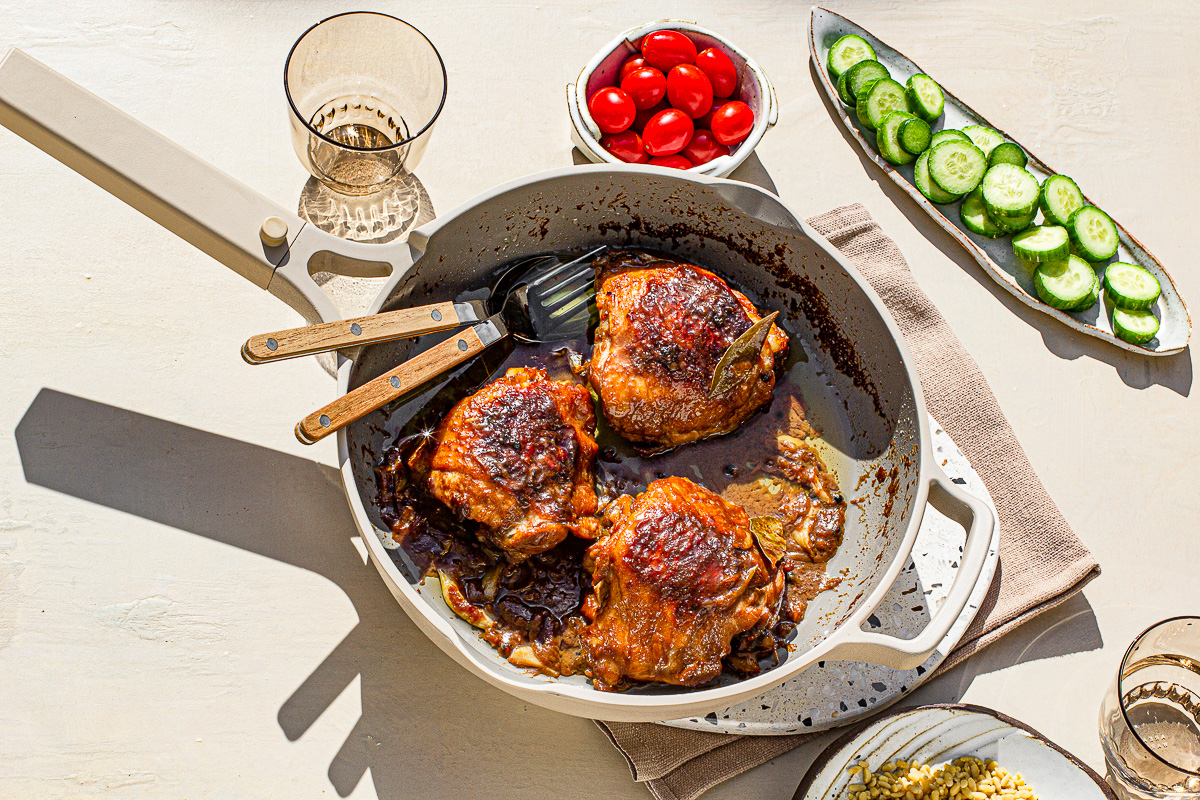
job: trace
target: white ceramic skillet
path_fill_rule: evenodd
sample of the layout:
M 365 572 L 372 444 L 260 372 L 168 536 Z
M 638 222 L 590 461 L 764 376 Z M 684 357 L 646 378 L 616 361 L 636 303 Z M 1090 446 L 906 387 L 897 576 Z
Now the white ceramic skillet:
M 650 686 L 621 693 L 599 692 L 582 676 L 553 679 L 512 666 L 446 607 L 435 584 L 423 586 L 405 556 L 393 544 L 375 506 L 374 464 L 402 424 L 438 387 L 401 406 L 377 411 L 337 433 L 340 469 L 351 509 L 374 564 L 401 606 L 436 644 L 475 675 L 529 702 L 571 714 L 610 720 L 655 721 L 707 714 L 752 697 L 824 659 L 864 661 L 909 669 L 927 659 L 962 611 L 979 577 L 995 521 L 987 504 L 955 487 L 936 462 L 917 376 L 897 328 L 871 288 L 831 245 L 797 218 L 777 197 L 751 185 L 659 168 L 605 165 L 556 169 L 501 185 L 412 232 L 406 244 L 364 245 L 335 238 L 266 199 L 19 51 L 10 51 L 0 66 L 0 123 L 292 306 L 310 322 L 336 320 L 339 313 L 310 278 L 316 271 L 392 272 L 370 310 L 377 311 L 479 295 L 500 264 L 526 255 L 606 244 L 663 248 L 714 269 L 773 310 L 802 354 L 787 379 L 799 382 L 811 421 L 822 431 L 822 453 L 851 503 L 844 543 L 828 569 L 843 582 L 815 599 L 779 665 L 745 681 L 724 677 L 702 689 Z M 961 567 L 945 600 L 923 632 L 905 641 L 861 628 L 905 566 L 929 500 L 967 529 Z M 461 334 L 443 334 L 366 346 L 339 361 L 338 394 L 382 374 L 439 338 L 452 347 Z M 279 245 L 265 245 L 259 231 L 268 217 L 280 217 L 288 229 Z

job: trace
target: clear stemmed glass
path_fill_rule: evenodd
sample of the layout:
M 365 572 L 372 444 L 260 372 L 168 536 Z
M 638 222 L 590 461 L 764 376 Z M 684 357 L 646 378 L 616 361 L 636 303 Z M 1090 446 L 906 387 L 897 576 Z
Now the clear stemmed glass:
M 1106 695 L 1100 711 L 1100 737 L 1108 768 L 1109 783 L 1122 795 L 1141 800 L 1180 800 L 1200 797 L 1200 616 L 1167 619 L 1150 627 L 1134 640 L 1123 658 L 1115 680 Z

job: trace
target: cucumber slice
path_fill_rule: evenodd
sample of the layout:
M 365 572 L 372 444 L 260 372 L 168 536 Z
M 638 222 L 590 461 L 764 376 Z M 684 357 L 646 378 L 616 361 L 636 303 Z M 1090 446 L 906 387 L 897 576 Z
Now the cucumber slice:
M 1124 262 L 1113 262 L 1106 267 L 1104 281 L 1104 289 L 1115 306 L 1128 310 L 1136 311 L 1149 309 L 1161 295 L 1161 287 L 1157 279 L 1149 272 L 1142 267 Z
M 1073 311 L 1083 311 L 1088 309 L 1095 305 L 1099 299 L 1101 286 L 1100 280 L 1093 269 L 1092 276 L 1093 282 L 1087 297 L 1078 304 L 1069 309 Z
M 918 157 L 914 167 L 914 181 L 918 189 L 927 199 L 936 204 L 946 204 L 954 202 L 959 199 L 960 195 L 946 192 L 934 183 L 930 176 L 928 166 L 931 151 L 927 150 Z
M 1086 205 L 1074 212 L 1067 226 L 1071 238 L 1080 254 L 1090 261 L 1097 262 L 1107 260 L 1117 253 L 1119 242 L 1116 226 L 1105 212 L 1094 206 Z
M 845 106 L 855 106 L 854 98 L 850 95 L 847 83 L 848 72 L 842 74 L 836 81 L 835 88 L 839 98 Z
M 953 138 L 968 142 L 971 140 L 967 136 L 960 131 L 955 129 L 943 129 L 933 134 L 930 145 L 931 148 L 944 141 Z
M 948 139 L 930 150 L 929 172 L 933 182 L 946 192 L 962 195 L 974 189 L 979 183 L 987 169 L 986 157 L 978 147 L 971 143 Z
M 1025 153 L 1019 145 L 1011 142 L 1003 142 L 995 147 L 989 155 L 989 166 L 993 166 L 1000 163 L 1010 164 L 1023 168 L 1027 165 L 1028 159 Z
M 1085 204 L 1082 194 L 1073 180 L 1065 175 L 1051 175 L 1042 185 L 1039 203 L 1045 218 L 1054 224 L 1068 226 L 1072 215 Z
M 1026 260 L 1041 263 L 1065 259 L 1069 254 L 1069 237 L 1065 228 L 1058 226 L 1040 226 L 1027 229 L 1015 235 L 1012 240 L 1014 254 Z
M 962 127 L 962 132 L 968 136 L 974 144 L 982 150 L 986 156 L 990 156 L 993 149 L 1004 142 L 1003 136 L 998 132 L 994 130 L 983 126 L 972 125 Z
M 1136 344 L 1144 344 L 1155 337 L 1159 329 L 1159 322 L 1151 312 L 1147 311 L 1130 310 L 1115 307 L 1112 314 L 1112 322 L 1114 333 L 1120 338 L 1128 342 Z
M 899 140 L 899 130 L 904 123 L 909 121 L 922 122 L 907 112 L 897 110 L 889 113 L 878 128 L 876 135 L 877 148 L 884 159 L 895 166 L 910 163 L 917 157 L 903 148 Z
M 982 183 L 984 199 L 994 218 L 1002 217 L 1021 218 L 1037 210 L 1039 191 L 1038 182 L 1034 176 L 1022 168 L 1009 164 L 999 164 L 988 169 Z
M 906 96 L 909 109 L 920 118 L 928 122 L 934 122 L 942 115 L 944 107 L 944 95 L 939 85 L 927 75 L 919 73 L 908 78 L 906 89 Z
M 903 121 L 898 130 L 898 136 L 901 147 L 909 153 L 915 156 L 923 152 L 929 148 L 931 139 L 931 131 L 929 125 L 925 120 L 917 118 L 911 118 Z
M 964 198 L 960 210 L 960 219 L 965 227 L 972 232 L 993 239 L 1000 238 L 1006 235 L 1006 231 L 995 224 L 987 214 L 982 195 L 982 191 L 978 186 Z
M 906 109 L 906 102 L 903 87 L 897 82 L 888 78 L 876 81 L 864 94 L 858 94 L 857 112 L 861 124 L 872 130 L 877 130 L 887 115 L 893 111 Z
M 875 60 L 876 54 L 872 46 L 860 36 L 850 34 L 843 36 L 836 41 L 830 49 L 827 58 L 827 66 L 830 74 L 835 79 L 859 62 L 869 59 Z
M 987 212 L 990 219 L 999 227 L 1007 233 L 1018 233 L 1028 228 L 1033 222 L 1037 214 L 1036 209 L 1028 214 L 1021 217 L 1010 217 L 1003 215 L 994 214 L 990 208 Z
M 1039 264 L 1034 276 L 1034 283 L 1037 294 L 1042 301 L 1054 308 L 1062 310 L 1075 310 L 1091 295 L 1096 274 L 1090 264 L 1077 256 L 1070 255 L 1065 258 Z
M 874 81 L 891 77 L 887 68 L 877 61 L 868 60 L 857 63 L 841 76 L 846 80 L 846 94 L 849 98 L 848 105 L 856 105 L 860 94 Z M 843 79 L 839 78 L 839 85 Z

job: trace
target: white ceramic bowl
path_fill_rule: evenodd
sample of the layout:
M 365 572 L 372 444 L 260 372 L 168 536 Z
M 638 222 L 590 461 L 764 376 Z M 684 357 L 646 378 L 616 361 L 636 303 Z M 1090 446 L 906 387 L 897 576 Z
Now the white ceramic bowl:
M 948 704 L 889 710 L 868 725 L 852 729 L 818 756 L 799 785 L 792 800 L 837 800 L 848 796 L 847 786 L 860 780 L 849 773 L 849 768 L 864 760 L 874 772 L 888 762 L 915 760 L 933 767 L 964 757 L 994 760 L 1008 772 L 1021 775 L 1037 795 L 1048 800 L 1062 798 L 1074 800 L 1117 800 L 1117 796 L 1100 775 L 1074 756 L 1023 723 L 991 709 L 973 705 Z
M 584 67 L 575 83 L 567 85 L 567 101 L 573 129 L 572 141 L 590 161 L 598 163 L 625 164 L 602 147 L 600 141 L 602 133 L 588 111 L 587 99 L 596 89 L 616 84 L 616 76 L 626 59 L 638 52 L 637 44 L 645 34 L 660 30 L 672 30 L 684 33 L 692 39 L 698 50 L 719 45 L 730 57 L 739 73 L 739 89 L 737 96 L 749 105 L 755 116 L 754 125 L 748 137 L 729 154 L 692 168 L 686 172 L 724 177 L 738 167 L 752 152 L 768 129 L 776 124 L 778 117 L 778 102 L 772 84 L 758 64 L 736 45 L 716 33 L 683 20 L 660 20 L 627 30 L 600 50 Z

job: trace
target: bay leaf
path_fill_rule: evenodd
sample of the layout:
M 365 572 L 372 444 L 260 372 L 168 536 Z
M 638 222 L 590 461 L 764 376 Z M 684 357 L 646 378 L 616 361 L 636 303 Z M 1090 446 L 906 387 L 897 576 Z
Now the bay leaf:
M 726 349 L 715 368 L 707 396 L 712 399 L 736 385 L 738 376 L 733 369 L 734 365 L 743 360 L 757 358 L 761 351 L 778 312 L 773 312 L 755 323 L 740 336 Z
M 750 518 L 750 529 L 764 555 L 773 569 L 786 554 L 787 550 L 782 521 L 777 518 L 769 516 L 759 516 Z

